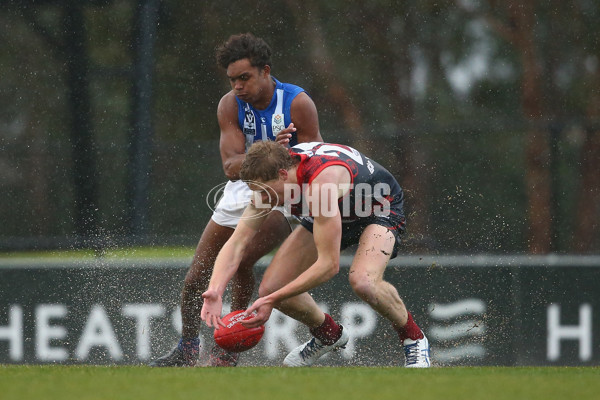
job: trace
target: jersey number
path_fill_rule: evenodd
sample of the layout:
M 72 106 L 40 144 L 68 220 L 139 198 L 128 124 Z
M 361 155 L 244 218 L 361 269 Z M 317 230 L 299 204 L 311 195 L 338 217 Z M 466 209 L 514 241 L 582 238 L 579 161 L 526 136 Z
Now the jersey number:
M 323 155 L 339 157 L 339 152 L 344 154 L 362 166 L 364 164 L 363 159 L 360 153 L 356 150 L 350 147 L 346 146 L 341 146 L 333 144 L 321 144 L 314 152 L 315 155 Z M 320 143 L 311 142 L 313 143 L 302 143 L 295 146 L 295 148 L 300 148 L 306 153 L 313 153 L 313 149 Z

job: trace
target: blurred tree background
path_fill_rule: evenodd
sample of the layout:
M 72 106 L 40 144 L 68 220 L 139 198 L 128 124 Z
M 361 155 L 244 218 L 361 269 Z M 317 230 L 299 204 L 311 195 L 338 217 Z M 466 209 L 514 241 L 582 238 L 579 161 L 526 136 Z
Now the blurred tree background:
M 212 187 L 225 181 L 218 150 L 217 103 L 230 88 L 224 72 L 215 65 L 214 49 L 232 34 L 250 31 L 266 40 L 273 48 L 273 76 L 304 87 L 317 104 L 324 140 L 349 144 L 379 161 L 396 175 L 406 191 L 409 230 L 405 250 L 410 253 L 600 253 L 600 3 L 595 0 L 534 0 L 526 2 L 487 0 L 375 0 L 351 2 L 336 0 L 233 1 L 115 0 L 0 0 L 0 249 L 113 246 L 128 244 L 195 244 L 211 213 L 205 198 Z

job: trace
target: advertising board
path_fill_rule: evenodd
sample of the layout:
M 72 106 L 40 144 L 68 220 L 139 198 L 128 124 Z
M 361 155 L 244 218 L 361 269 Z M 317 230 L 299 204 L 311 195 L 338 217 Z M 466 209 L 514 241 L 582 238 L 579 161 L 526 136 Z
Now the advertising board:
M 519 365 L 600 365 L 600 257 L 492 257 L 426 256 L 420 257 L 398 257 L 389 266 L 384 277 L 394 285 L 431 342 L 433 363 L 440 366 Z M 2 261 L 0 268 L 0 363 L 117 364 L 144 364 L 168 351 L 177 342 L 181 325 L 179 302 L 181 287 L 189 259 L 141 260 L 97 260 L 92 261 Z M 324 358 L 319 365 L 402 365 L 404 357 L 396 335 L 391 326 L 353 293 L 347 280 L 350 258 L 343 257 L 340 273 L 330 281 L 311 292 L 317 302 L 347 329 L 351 338 L 345 350 Z M 275 310 L 258 346 L 242 355 L 239 365 L 280 365 L 288 351 L 310 338 L 308 329 Z M 212 331 L 204 326 L 200 335 L 204 350 L 212 345 Z M 259 278 L 269 260 L 264 258 L 256 268 Z

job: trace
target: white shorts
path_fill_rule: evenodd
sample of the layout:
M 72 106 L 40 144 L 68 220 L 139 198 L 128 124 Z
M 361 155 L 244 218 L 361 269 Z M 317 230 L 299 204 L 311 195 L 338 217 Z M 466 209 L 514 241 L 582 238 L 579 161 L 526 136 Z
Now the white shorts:
M 244 181 L 239 180 L 235 181 L 228 181 L 223 190 L 223 195 L 216 206 L 211 219 L 219 225 L 235 229 L 240 220 L 247 205 L 249 204 L 252 197 L 252 192 Z M 274 210 L 281 212 L 287 219 L 291 226 L 297 224 L 297 219 L 290 214 L 281 207 L 274 207 Z

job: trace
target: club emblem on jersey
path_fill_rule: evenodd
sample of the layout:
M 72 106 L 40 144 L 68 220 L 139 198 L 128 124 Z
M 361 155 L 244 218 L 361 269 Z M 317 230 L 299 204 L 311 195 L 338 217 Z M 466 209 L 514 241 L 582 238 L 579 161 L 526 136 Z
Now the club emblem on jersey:
M 284 115 L 282 114 L 273 114 L 272 119 L 272 131 L 275 136 L 281 131 L 286 128 L 285 127 L 284 120 Z
M 256 125 L 254 113 L 250 110 L 246 109 L 245 112 L 243 131 L 244 134 L 254 136 L 256 133 Z

